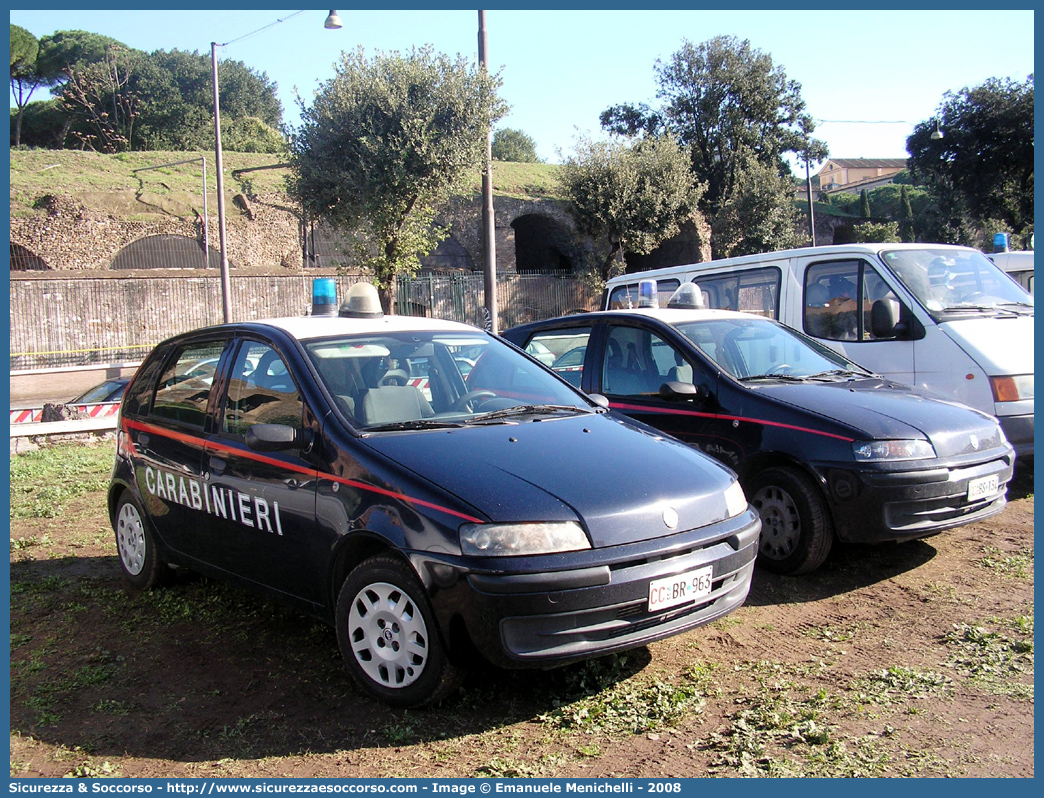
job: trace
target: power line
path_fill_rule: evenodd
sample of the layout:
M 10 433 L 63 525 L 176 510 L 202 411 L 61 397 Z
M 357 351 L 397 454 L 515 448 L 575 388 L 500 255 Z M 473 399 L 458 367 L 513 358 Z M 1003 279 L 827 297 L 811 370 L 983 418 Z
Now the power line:
M 304 10 L 299 10 L 285 18 L 276 20 L 254 31 L 222 44 L 217 45 L 223 47 L 248 38 L 269 28 L 286 21 L 304 12 Z

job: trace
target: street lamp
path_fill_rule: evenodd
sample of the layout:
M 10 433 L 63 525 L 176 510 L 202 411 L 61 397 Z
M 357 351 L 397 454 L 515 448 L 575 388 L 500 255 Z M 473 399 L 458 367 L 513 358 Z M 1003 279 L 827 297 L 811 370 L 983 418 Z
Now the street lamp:
M 944 138 L 944 133 L 941 131 L 939 121 L 937 118 L 935 121 L 935 130 L 931 133 L 930 138 L 932 140 L 940 140 Z
M 219 105 L 219 88 L 217 66 L 217 47 L 224 47 L 289 19 L 303 12 L 299 11 L 283 19 L 279 19 L 245 35 L 221 44 L 215 42 L 211 42 L 212 56 L 212 73 L 214 105 L 216 186 L 217 190 L 218 230 L 221 262 L 220 267 L 221 279 L 223 320 L 226 324 L 231 321 L 231 291 L 227 248 L 223 183 L 223 165 Z M 323 25 L 327 29 L 339 29 L 343 26 L 336 11 L 331 10 Z
M 491 153 L 492 129 L 487 127 L 483 169 L 482 174 L 482 241 L 485 309 L 487 316 L 486 322 L 490 332 L 495 335 L 499 332 L 497 297 L 495 241 L 495 219 L 492 186 L 492 157 Z M 488 72 L 488 57 L 484 10 L 478 10 L 478 56 L 480 69 L 484 72 Z

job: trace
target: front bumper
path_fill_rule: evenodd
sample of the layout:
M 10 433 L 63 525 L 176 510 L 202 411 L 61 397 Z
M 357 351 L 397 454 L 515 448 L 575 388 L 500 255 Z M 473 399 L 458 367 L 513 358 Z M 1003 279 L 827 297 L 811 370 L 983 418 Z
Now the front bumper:
M 1018 458 L 1028 458 L 1033 457 L 1034 423 L 1034 418 L 1032 414 L 1013 416 L 999 416 L 998 420 L 1006 438 L 1014 448 Z
M 860 471 L 836 468 L 824 468 L 837 537 L 842 541 L 868 543 L 922 538 L 995 515 L 1006 506 L 1006 486 L 1012 476 L 1015 454 L 1009 447 L 1005 455 L 977 462 L 959 462 L 919 471 Z M 968 499 L 969 482 L 994 476 L 998 477 L 998 492 L 972 500 Z
M 471 564 L 430 561 L 421 568 L 438 575 L 442 586 L 431 592 L 432 603 L 452 657 L 466 656 L 471 647 L 495 665 L 507 668 L 549 667 L 641 646 L 713 621 L 742 605 L 749 590 L 762 522 L 749 508 L 745 513 L 711 527 L 679 533 L 664 538 L 576 553 L 565 569 L 559 557 L 559 570 L 538 570 L 540 558 L 520 558 L 509 572 L 502 561 L 497 571 L 477 568 Z M 713 570 L 712 592 L 694 602 L 650 613 L 647 608 L 651 580 L 683 573 L 712 564 Z M 457 571 L 454 579 L 448 579 L 447 565 Z

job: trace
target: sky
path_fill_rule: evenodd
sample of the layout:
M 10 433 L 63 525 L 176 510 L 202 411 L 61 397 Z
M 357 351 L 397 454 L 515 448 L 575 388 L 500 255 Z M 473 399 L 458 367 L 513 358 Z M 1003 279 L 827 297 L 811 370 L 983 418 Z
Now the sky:
M 687 39 L 696 45 L 720 34 L 746 39 L 801 85 L 807 110 L 818 124 L 814 135 L 826 142 L 833 158 L 904 158 L 906 139 L 915 124 L 933 117 L 947 92 L 978 85 L 992 77 L 1023 81 L 1033 71 L 1034 11 L 890 10 L 863 11 L 541 10 L 489 10 L 485 12 L 489 65 L 503 77 L 501 95 L 512 109 L 496 126 L 520 129 L 535 139 L 540 158 L 555 163 L 572 153 L 578 136 L 604 137 L 597 121 L 602 110 L 619 103 L 656 103 L 655 62 L 669 59 Z M 80 29 L 105 34 L 142 51 L 179 49 L 209 54 L 212 40 L 222 44 L 218 57 L 239 60 L 277 83 L 286 123 L 299 122 L 297 94 L 308 99 L 320 83 L 332 77 L 339 53 L 362 47 L 367 55 L 431 44 L 437 52 L 477 59 L 478 12 L 474 10 L 342 10 L 340 31 L 322 27 L 328 11 L 229 10 L 10 11 L 10 21 L 40 37 L 61 30 Z

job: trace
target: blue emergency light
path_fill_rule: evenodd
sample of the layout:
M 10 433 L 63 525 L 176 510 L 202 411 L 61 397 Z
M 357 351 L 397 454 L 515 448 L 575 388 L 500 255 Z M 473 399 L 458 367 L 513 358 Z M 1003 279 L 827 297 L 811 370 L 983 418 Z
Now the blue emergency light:
M 1002 252 L 1007 252 L 1009 248 L 1008 234 L 1003 232 L 994 233 L 993 241 L 994 253 Z
M 312 315 L 336 315 L 338 309 L 336 291 L 336 281 L 332 278 L 315 278 L 312 285 Z

